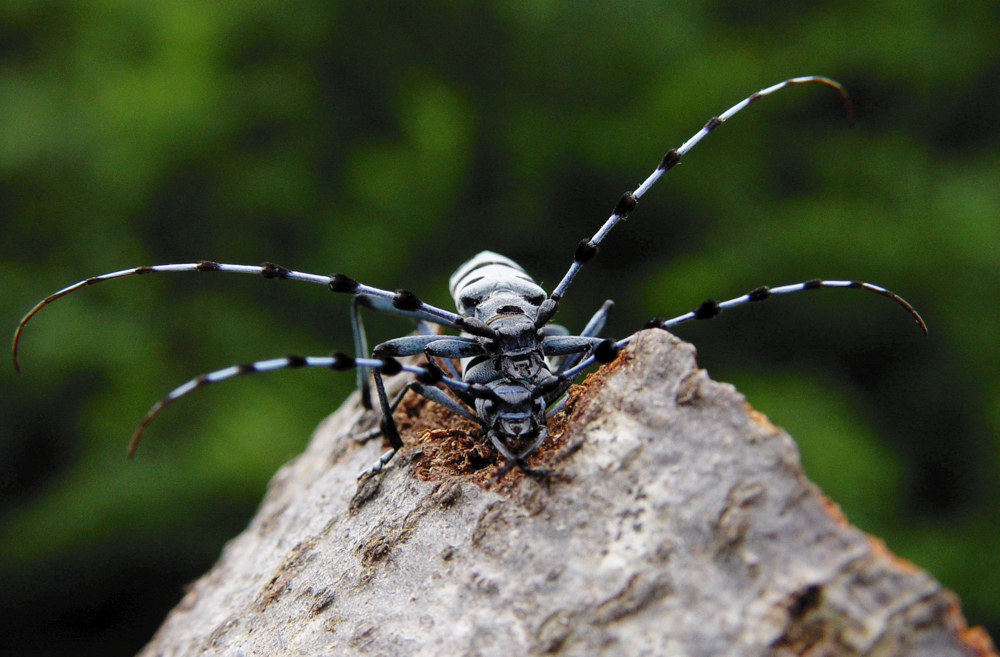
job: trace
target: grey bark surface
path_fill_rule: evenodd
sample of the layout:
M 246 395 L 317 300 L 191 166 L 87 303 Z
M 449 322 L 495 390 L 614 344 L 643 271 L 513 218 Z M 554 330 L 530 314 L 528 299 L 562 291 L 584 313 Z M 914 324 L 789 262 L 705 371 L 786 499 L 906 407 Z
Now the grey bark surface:
M 490 448 L 477 444 L 433 404 L 409 403 L 397 413 L 408 445 L 384 473 L 359 483 L 355 476 L 383 451 L 378 440 L 360 446 L 349 439 L 360 413 L 356 395 L 319 427 L 306 451 L 277 472 L 251 526 L 227 545 L 215 567 L 192 586 L 141 655 L 662 655 L 684 657 L 817 655 L 942 656 L 996 655 L 983 630 L 966 628 L 955 597 L 920 569 L 891 555 L 880 542 L 852 528 L 803 473 L 793 439 L 750 408 L 732 386 L 711 381 L 695 364 L 693 347 L 662 331 L 646 331 L 609 364 L 572 393 L 565 418 L 552 421 L 553 444 L 540 451 L 538 464 L 561 473 L 548 483 L 513 472 L 491 488 Z

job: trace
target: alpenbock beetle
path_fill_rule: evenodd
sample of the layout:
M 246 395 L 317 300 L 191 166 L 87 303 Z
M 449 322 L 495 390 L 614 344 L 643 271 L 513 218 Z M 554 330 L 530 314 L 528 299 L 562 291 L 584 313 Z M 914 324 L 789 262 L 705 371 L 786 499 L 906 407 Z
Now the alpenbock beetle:
M 624 193 L 599 231 L 578 243 L 570 269 L 551 293 L 547 293 L 518 264 L 501 255 L 485 250 L 461 266 L 450 278 L 450 291 L 456 306 L 455 312 L 429 305 L 408 289 L 390 291 L 368 286 L 342 274 L 324 276 L 290 270 L 271 263 L 255 266 L 201 262 L 137 267 L 84 279 L 45 298 L 27 313 L 15 331 L 12 352 L 15 369 L 20 371 L 18 348 L 24 328 L 39 310 L 64 295 L 102 281 L 157 272 L 224 272 L 259 275 L 269 279 L 298 280 L 322 285 L 334 292 L 352 295 L 351 322 L 354 339 L 354 357 L 339 353 L 320 357 L 289 356 L 237 365 L 198 376 L 170 392 L 150 409 L 134 432 L 127 451 L 131 456 L 144 429 L 164 407 L 197 388 L 245 374 L 298 367 L 324 367 L 336 370 L 356 369 L 363 402 L 372 409 L 371 377 L 382 416 L 380 426 L 367 435 L 383 434 L 391 446 L 363 475 L 381 470 L 403 445 L 391 413 L 409 389 L 477 423 L 505 461 L 498 477 L 513 467 L 536 474 L 524 461 L 547 437 L 547 425 L 574 379 L 591 364 L 609 362 L 635 335 L 616 341 L 598 337 L 612 304 L 607 300 L 577 336 L 553 321 L 564 294 L 584 264 L 597 255 L 599 245 L 615 225 L 636 208 L 638 200 L 700 140 L 745 107 L 783 88 L 815 82 L 836 89 L 844 99 L 850 123 L 853 115 L 849 98 L 841 85 L 825 77 L 811 76 L 789 79 L 756 92 L 709 121 L 680 147 L 668 151 L 654 171 L 633 191 Z M 761 287 L 723 302 L 709 300 L 690 311 L 669 319 L 652 319 L 645 328 L 665 329 L 690 320 L 711 318 L 728 308 L 764 300 L 776 295 L 823 288 L 854 288 L 889 297 L 908 311 L 926 335 L 926 326 L 917 312 L 901 297 L 882 287 L 864 282 L 818 279 L 777 287 Z M 409 317 L 417 323 L 417 333 L 383 342 L 369 352 L 359 312 L 364 307 Z M 416 378 L 390 401 L 382 377 L 406 370 Z M 399 358 L 422 354 L 427 358 L 425 365 L 402 364 Z M 434 326 L 456 331 L 453 335 L 440 335 Z

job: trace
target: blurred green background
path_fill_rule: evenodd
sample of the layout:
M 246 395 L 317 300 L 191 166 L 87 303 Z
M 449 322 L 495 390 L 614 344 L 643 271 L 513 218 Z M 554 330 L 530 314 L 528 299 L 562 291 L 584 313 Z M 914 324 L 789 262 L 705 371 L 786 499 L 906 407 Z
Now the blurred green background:
M 787 89 L 744 111 L 700 144 L 654 187 L 569 290 L 558 320 L 578 330 L 606 297 L 618 302 L 605 334 L 623 337 L 655 315 L 680 315 L 708 297 L 731 298 L 754 288 L 822 277 L 866 280 L 888 286 L 917 306 L 931 329 L 927 339 L 895 304 L 874 295 L 836 290 L 779 298 L 675 330 L 699 347 L 699 362 L 714 378 L 735 383 L 755 407 L 796 436 L 808 471 L 858 525 L 959 592 L 968 618 L 1000 636 L 1000 242 L 1000 1 L 688 2 L 361 2 L 238 0 L 138 2 L 0 0 L 0 202 L 3 324 L 11 330 L 36 300 L 79 279 L 132 266 L 200 260 L 255 264 L 268 260 L 313 273 L 343 272 L 375 286 L 410 288 L 431 302 L 448 306 L 447 276 L 466 259 L 485 247 L 515 258 L 549 290 L 561 278 L 579 239 L 594 233 L 622 192 L 642 182 L 664 153 L 745 95 L 788 77 L 820 73 L 842 81 L 857 105 L 856 128 L 848 131 L 838 94 L 820 85 Z M 144 645 L 186 584 L 212 565 L 224 542 L 244 527 L 274 470 L 303 448 L 313 427 L 352 389 L 352 375 L 303 370 L 251 377 L 204 389 L 168 409 L 151 427 L 134 463 L 124 461 L 126 437 L 154 400 L 198 373 L 253 359 L 351 349 L 346 299 L 310 285 L 231 275 L 166 274 L 105 283 L 59 300 L 33 320 L 22 341 L 23 377 L 0 367 L 0 653 L 126 655 Z M 410 330 L 399 318 L 368 316 L 372 344 Z

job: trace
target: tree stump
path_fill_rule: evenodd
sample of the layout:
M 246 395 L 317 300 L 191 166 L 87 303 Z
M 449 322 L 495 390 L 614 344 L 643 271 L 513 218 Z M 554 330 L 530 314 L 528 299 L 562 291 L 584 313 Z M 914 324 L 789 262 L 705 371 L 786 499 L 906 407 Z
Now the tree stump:
M 956 597 L 919 568 L 892 555 L 881 542 L 850 526 L 832 503 L 804 476 L 794 440 L 749 406 L 732 386 L 711 381 L 695 364 L 693 347 L 660 330 L 645 331 L 613 361 L 573 390 L 564 414 L 551 422 L 551 438 L 531 463 L 559 473 L 547 482 L 513 471 L 493 486 L 497 456 L 468 430 L 472 427 L 431 403 L 409 399 L 396 413 L 407 445 L 384 472 L 358 483 L 357 473 L 375 461 L 382 449 L 378 439 L 362 446 L 349 439 L 360 413 L 357 394 L 319 427 L 306 451 L 277 472 L 251 526 L 227 545 L 213 570 L 193 584 L 141 655 L 665 655 L 686 657 L 820 655 L 996 656 L 986 632 L 965 626 Z

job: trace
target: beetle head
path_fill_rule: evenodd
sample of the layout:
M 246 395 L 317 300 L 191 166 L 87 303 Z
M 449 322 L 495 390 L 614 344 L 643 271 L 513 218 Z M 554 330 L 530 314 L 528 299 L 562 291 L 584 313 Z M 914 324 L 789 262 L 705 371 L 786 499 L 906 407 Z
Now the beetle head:
M 498 451 L 509 460 L 520 461 L 537 448 L 544 440 L 547 435 L 544 400 L 533 393 L 525 383 L 508 381 L 491 388 L 489 395 L 477 400 L 477 413 L 483 419 L 491 441 Z

